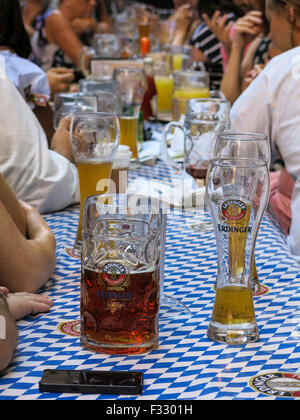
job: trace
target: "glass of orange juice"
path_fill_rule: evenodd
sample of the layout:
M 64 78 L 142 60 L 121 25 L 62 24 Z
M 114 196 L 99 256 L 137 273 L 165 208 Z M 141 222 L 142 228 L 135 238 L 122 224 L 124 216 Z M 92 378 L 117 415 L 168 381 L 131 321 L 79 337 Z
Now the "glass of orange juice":
M 187 101 L 191 99 L 204 98 L 208 98 L 212 96 L 209 89 L 209 76 L 207 72 L 203 71 L 177 71 L 173 73 L 174 81 L 174 88 L 172 98 L 172 121 L 178 121 L 183 114 L 184 116 Z
M 113 74 L 113 79 L 119 82 L 121 93 L 121 114 L 119 118 L 120 128 L 120 144 L 122 145 L 129 146 L 132 155 L 130 164 L 130 168 L 136 168 L 140 166 L 138 152 L 138 123 L 139 115 L 146 87 L 146 75 L 144 70 L 139 68 L 127 68 L 115 68 Z

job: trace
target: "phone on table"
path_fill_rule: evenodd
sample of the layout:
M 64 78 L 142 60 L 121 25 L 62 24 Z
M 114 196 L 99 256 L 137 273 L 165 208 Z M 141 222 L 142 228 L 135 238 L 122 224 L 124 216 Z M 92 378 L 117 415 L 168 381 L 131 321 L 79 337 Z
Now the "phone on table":
M 143 385 L 144 379 L 143 372 L 131 371 L 133 372 L 119 371 L 101 371 L 73 370 L 60 370 L 48 369 L 43 372 L 42 378 L 39 384 L 39 388 L 40 392 L 65 393 L 78 393 L 101 394 L 135 395 L 141 394 L 143 390 Z

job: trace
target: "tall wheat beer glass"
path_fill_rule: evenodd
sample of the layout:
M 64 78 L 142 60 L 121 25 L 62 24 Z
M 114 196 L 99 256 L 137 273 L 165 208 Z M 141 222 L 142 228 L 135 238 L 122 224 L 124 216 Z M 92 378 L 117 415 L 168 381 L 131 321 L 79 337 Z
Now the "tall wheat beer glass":
M 214 307 L 208 330 L 208 337 L 212 340 L 218 342 L 225 342 L 232 345 L 239 345 L 258 340 L 259 334 L 255 316 L 251 283 L 255 243 L 262 217 L 268 202 L 270 186 L 269 173 L 266 162 L 261 160 L 232 158 L 221 158 L 212 160 L 208 171 L 206 183 L 206 192 L 216 236 L 218 253 L 218 275 Z
M 219 133 L 217 139 L 215 147 L 215 158 L 251 158 L 262 160 L 266 162 L 269 169 L 270 166 L 271 152 L 268 136 L 262 134 L 252 133 L 243 133 L 225 132 L 223 133 Z M 252 281 L 251 279 L 253 293 L 260 293 L 260 284 L 256 264 L 255 255 L 253 262 Z
M 113 79 L 119 82 L 121 93 L 121 114 L 119 119 L 120 127 L 120 144 L 123 145 L 129 146 L 132 153 L 130 168 L 136 168 L 139 166 L 138 147 L 138 120 L 146 86 L 146 75 L 144 69 L 134 68 L 115 68 L 113 74 Z
M 80 187 L 80 215 L 76 239 L 74 244 L 73 251 L 76 255 L 80 255 L 81 251 L 81 241 L 82 219 L 83 206 L 85 199 L 89 196 L 96 194 L 102 194 L 107 191 L 109 184 L 113 162 L 116 154 L 119 143 L 120 133 L 118 117 L 112 114 L 106 113 L 76 113 L 72 119 L 71 128 L 71 142 L 73 155 L 78 171 Z

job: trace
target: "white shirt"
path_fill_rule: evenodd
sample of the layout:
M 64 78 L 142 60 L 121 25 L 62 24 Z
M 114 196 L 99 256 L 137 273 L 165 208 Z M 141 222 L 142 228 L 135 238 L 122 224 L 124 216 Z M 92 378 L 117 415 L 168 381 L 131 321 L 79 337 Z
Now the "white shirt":
M 231 113 L 232 130 L 238 132 L 253 132 L 267 134 L 270 138 L 272 147 L 277 145 L 284 161 L 287 171 L 295 181 L 295 185 L 293 193 L 291 206 L 292 212 L 292 220 L 288 242 L 289 249 L 300 264 L 300 46 L 279 55 L 270 61 L 266 67 L 234 104 Z
M 0 171 L 9 185 L 14 191 L 18 199 L 25 201 L 37 208 L 42 213 L 52 212 L 66 207 L 79 201 L 79 183 L 77 170 L 74 165 L 61 155 L 49 149 L 46 136 L 37 119 L 7 75 L 6 70 L 6 61 L 4 56 L 0 54 Z
M 6 73 L 15 86 L 29 105 L 32 110 L 37 106 L 46 106 L 50 98 L 50 89 L 46 73 L 40 68 L 29 60 L 21 58 L 17 54 L 13 53 L 8 50 L 2 50 L 0 53 L 5 59 L 6 65 Z

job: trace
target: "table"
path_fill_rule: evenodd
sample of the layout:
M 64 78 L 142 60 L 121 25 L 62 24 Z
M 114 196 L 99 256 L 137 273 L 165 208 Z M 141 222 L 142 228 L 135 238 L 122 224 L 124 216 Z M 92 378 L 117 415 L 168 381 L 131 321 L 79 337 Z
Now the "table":
M 43 289 L 54 299 L 54 306 L 49 313 L 27 318 L 19 322 L 19 344 L 13 361 L 0 379 L 0 399 L 76 399 L 143 400 L 258 399 L 294 399 L 300 397 L 300 268 L 287 250 L 286 239 L 274 222 L 266 215 L 263 220 L 256 247 L 257 266 L 261 281 L 268 289 L 268 293 L 254 297 L 255 307 L 260 334 L 258 342 L 239 347 L 234 347 L 209 341 L 206 332 L 212 311 L 215 293 L 213 287 L 217 272 L 216 249 L 214 232 L 199 232 L 190 227 L 202 220 L 209 220 L 209 214 L 201 212 L 175 212 L 169 215 L 166 247 L 165 292 L 177 298 L 189 307 L 192 315 L 188 318 L 170 319 L 161 317 L 159 347 L 148 353 L 129 356 L 114 356 L 89 352 L 80 346 L 79 337 L 80 261 L 68 255 L 65 247 L 72 247 L 76 233 L 79 211 L 77 205 L 63 211 L 44 216 L 57 237 L 57 265 L 52 277 Z M 38 384 L 45 368 L 69 369 L 138 370 L 144 371 L 145 379 L 144 393 L 139 396 L 60 394 L 39 393 Z M 161 163 L 153 167 L 142 166 L 137 175 L 172 181 L 170 170 Z

